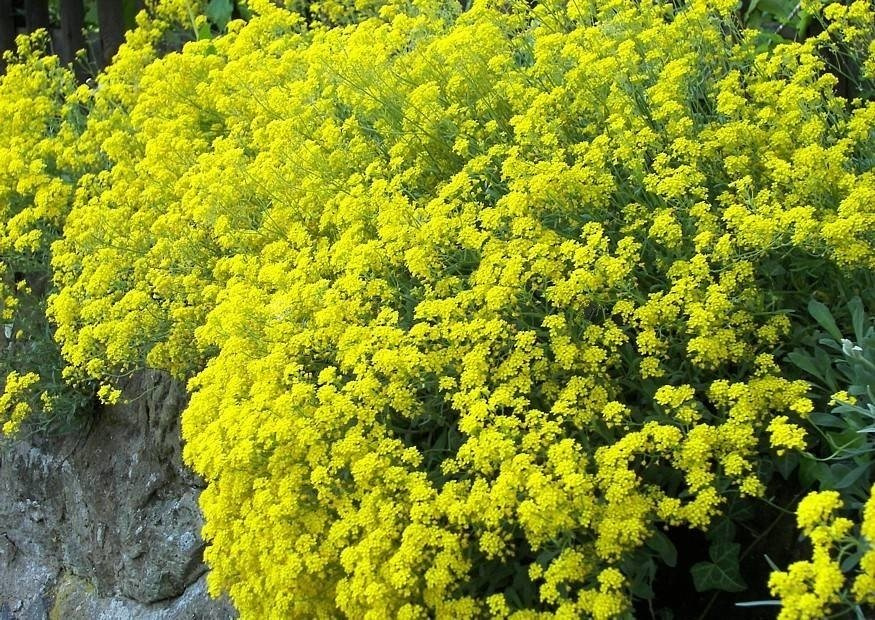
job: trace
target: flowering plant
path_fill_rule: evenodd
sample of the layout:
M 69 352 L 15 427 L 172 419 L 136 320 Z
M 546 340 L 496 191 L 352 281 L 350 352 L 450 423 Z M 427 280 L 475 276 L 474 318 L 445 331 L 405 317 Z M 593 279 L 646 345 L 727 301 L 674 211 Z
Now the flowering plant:
M 63 234 L 50 246 L 54 288 L 47 308 L 71 376 L 112 386 L 115 377 L 148 364 L 187 380 L 192 397 L 182 419 L 186 461 L 208 481 L 201 498 L 211 592 L 228 592 L 244 617 L 623 617 L 672 604 L 669 579 L 698 607 L 730 606 L 767 582 L 750 579 L 774 525 L 757 516 L 797 501 L 781 494 L 822 418 L 793 350 L 808 342 L 814 321 L 803 311 L 813 291 L 833 309 L 857 294 L 869 305 L 875 264 L 875 104 L 871 99 L 873 9 L 864 1 L 813 8 L 825 27 L 805 40 L 764 47 L 757 33 L 743 29 L 729 0 L 566 2 L 475 1 L 470 8 L 435 0 L 320 5 L 325 22 L 264 0 L 251 0 L 249 21 L 231 20 L 220 34 L 208 29 L 177 52 L 162 54 L 165 22 L 144 20 L 95 87 L 75 90 L 88 118 L 73 142 L 83 168 L 64 206 Z M 815 495 L 798 506 L 803 529 L 824 549 L 856 531 L 831 495 Z M 776 575 L 771 586 L 786 602 L 786 617 L 805 616 L 786 580 Z M 836 54 L 854 61 L 844 97 L 831 63 Z

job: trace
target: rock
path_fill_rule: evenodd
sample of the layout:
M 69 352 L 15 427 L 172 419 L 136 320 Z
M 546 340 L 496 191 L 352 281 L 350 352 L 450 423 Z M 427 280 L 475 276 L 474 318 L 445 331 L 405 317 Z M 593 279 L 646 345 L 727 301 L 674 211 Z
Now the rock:
M 225 619 L 235 615 L 228 601 L 209 599 L 204 586 L 203 543 L 199 536 L 202 523 L 197 501 L 203 483 L 182 464 L 178 417 L 185 403 L 185 392 L 164 374 L 146 370 L 129 379 L 123 390 L 126 404 L 101 408 L 87 430 L 59 438 L 34 437 L 6 442 L 0 449 L 0 619 L 91 618 Z
M 140 604 L 130 599 L 115 597 L 99 597 L 89 582 L 72 575 L 65 575 L 59 582 L 52 607 L 48 614 L 48 620 L 86 619 L 104 620 L 223 620 L 230 617 L 231 610 L 215 604 L 206 593 L 205 577 L 201 577 L 187 587 L 181 595 L 171 601 L 146 605 Z

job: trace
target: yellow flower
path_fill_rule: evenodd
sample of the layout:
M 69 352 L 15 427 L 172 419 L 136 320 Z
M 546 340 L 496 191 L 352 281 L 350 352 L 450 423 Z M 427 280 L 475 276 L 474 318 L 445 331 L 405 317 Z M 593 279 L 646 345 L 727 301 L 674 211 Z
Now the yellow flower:
M 290 4 L 251 0 L 251 18 L 167 54 L 168 31 L 205 24 L 200 3 L 166 0 L 141 15 L 114 63 L 88 87 L 29 42 L 0 81 L 0 232 L 2 317 L 18 331 L 25 291 L 12 285 L 19 266 L 41 262 L 54 287 L 47 307 L 71 380 L 98 385 L 104 402 L 119 397 L 112 380 L 144 366 L 158 367 L 185 382 L 191 395 L 181 420 L 185 461 L 208 481 L 201 497 L 210 592 L 228 594 L 243 617 L 511 617 L 608 618 L 631 614 L 635 578 L 623 570 L 659 526 L 707 528 L 737 493 L 763 496 L 766 483 L 757 477 L 777 451 L 805 449 L 801 418 L 813 411 L 806 383 L 783 377 L 785 342 L 806 314 L 783 305 L 786 262 L 802 259 L 831 295 L 834 275 L 875 267 L 874 176 L 858 159 L 870 146 L 875 107 L 839 98 L 820 49 L 827 42 L 853 49 L 866 76 L 873 65 L 866 38 L 872 10 L 861 1 L 828 9 L 825 37 L 761 50 L 756 35 L 737 31 L 730 0 L 499 3 L 476 0 L 470 6 L 429 0 L 326 0 L 310 4 L 306 18 Z M 788 614 L 826 614 L 843 587 L 833 545 L 855 534 L 835 497 L 828 492 L 803 499 L 797 516 L 817 553 L 772 579 Z M 516 609 L 514 597 L 482 592 L 475 562 L 483 556 L 538 579 L 537 609 Z M 51 401 L 22 371 L 5 379 L 4 430 Z M 860 592 L 864 592 L 873 559 L 861 559 Z

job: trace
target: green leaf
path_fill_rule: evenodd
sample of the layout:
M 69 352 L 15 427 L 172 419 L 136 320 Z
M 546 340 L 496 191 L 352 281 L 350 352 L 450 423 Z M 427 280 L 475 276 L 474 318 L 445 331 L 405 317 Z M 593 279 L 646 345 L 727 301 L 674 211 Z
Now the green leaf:
M 865 444 L 865 438 L 858 433 L 856 428 L 846 428 L 838 432 L 828 432 L 827 434 L 836 450 L 846 451 L 850 451 L 862 448 Z
M 748 21 L 753 13 L 756 9 L 759 4 L 760 0 L 751 0 L 748 7 L 747 11 L 745 12 L 744 19 L 746 21 Z
M 867 411 L 855 405 L 840 405 L 831 409 L 832 413 L 839 414 L 839 413 L 848 414 L 854 413 L 859 414 L 868 415 Z M 847 422 L 838 416 L 833 416 L 840 422 L 832 425 L 837 428 L 848 426 Z
M 847 388 L 848 394 L 855 396 L 859 396 L 866 395 L 868 390 L 868 386 L 864 385 L 852 385 Z
M 742 523 L 750 520 L 756 517 L 757 515 L 753 502 L 749 500 L 742 499 L 731 502 L 726 511 L 726 516 L 736 523 Z M 731 538 L 727 536 L 726 540 Z
M 205 16 L 220 30 L 224 30 L 231 17 L 233 10 L 233 4 L 231 0 L 210 0 L 205 9 Z
M 836 381 L 836 376 L 833 364 L 834 357 L 830 356 L 827 352 L 822 349 L 815 349 L 815 355 L 817 366 L 823 369 L 825 385 L 834 393 L 839 389 L 839 387 Z
M 788 354 L 788 359 L 799 368 L 811 375 L 825 382 L 825 378 L 823 377 L 822 370 L 818 368 L 813 357 L 796 351 L 794 351 Z
M 706 533 L 706 535 L 709 541 L 728 541 L 734 538 L 736 531 L 736 527 L 732 518 L 724 517 L 716 521 L 711 525 Z
M 800 40 L 807 38 L 808 29 L 810 26 L 813 19 L 813 15 L 801 9 L 797 14 L 797 20 L 796 29 Z
M 524 607 L 524 604 L 518 593 L 512 588 L 507 588 L 509 589 L 505 589 L 504 593 L 509 603 L 515 607 L 520 608 Z
M 211 29 L 209 23 L 204 23 L 199 26 L 197 33 L 197 40 L 207 40 L 212 38 L 212 34 Z
M 642 581 L 633 581 L 630 586 L 630 591 L 633 596 L 640 599 L 649 600 L 654 598 L 655 594 L 650 584 Z
M 635 597 L 643 599 L 651 599 L 655 596 L 652 587 L 652 583 L 657 571 L 656 563 L 652 557 L 643 558 L 640 554 L 636 554 L 624 562 L 621 569 L 629 578 L 629 587 L 631 592 Z
M 870 470 L 871 465 L 868 461 L 857 467 L 850 470 L 840 478 L 839 478 L 835 484 L 834 489 L 839 490 L 849 487 L 859 480 L 862 475 Z
M 857 295 L 847 304 L 851 313 L 855 336 L 858 342 L 862 342 L 865 338 L 866 317 L 862 301 Z
M 808 307 L 809 314 L 817 321 L 819 325 L 825 329 L 835 340 L 840 341 L 843 337 L 831 313 L 826 305 L 812 298 L 809 302 Z
M 247 21 L 252 19 L 253 15 L 252 11 L 249 7 L 247 2 L 241 2 L 238 6 L 238 11 L 242 20 Z
M 774 16 L 783 22 L 787 20 L 793 11 L 796 5 L 796 0 L 761 0 L 757 4 L 760 11 L 764 13 L 768 13 Z
M 740 545 L 736 543 L 719 542 L 712 545 L 709 550 L 709 556 L 712 562 L 701 562 L 696 564 L 691 568 L 691 572 L 696 590 L 702 592 L 710 590 L 720 590 L 730 592 L 739 592 L 748 588 L 741 576 L 739 564 Z
M 89 5 L 86 10 L 84 15 L 83 20 L 86 24 L 99 24 L 99 18 L 97 8 L 97 3 L 95 2 Z
M 856 566 L 866 550 L 865 548 L 861 546 L 855 552 L 844 559 L 841 564 L 841 569 L 843 572 L 847 572 Z
M 796 468 L 799 463 L 799 457 L 797 453 L 792 453 L 792 452 L 776 459 L 776 469 L 786 481 L 789 479 L 791 474 Z
M 799 479 L 806 488 L 812 486 L 816 482 L 820 482 L 820 488 L 830 488 L 823 483 L 832 481 L 832 475 L 830 471 L 829 466 L 822 462 L 809 458 L 801 461 L 799 468 Z
M 842 429 L 847 428 L 847 423 L 838 416 L 830 413 L 816 412 L 809 415 L 809 421 L 816 426 L 822 428 L 837 428 Z M 832 411 L 840 412 L 841 407 L 837 407 Z
M 842 345 L 831 338 L 819 338 L 818 343 L 838 352 L 838 353 L 842 353 L 843 351 Z
M 677 563 L 677 551 L 674 545 L 668 537 L 657 529 L 652 536 L 646 541 L 646 545 L 657 553 L 662 561 L 669 567 L 675 567 Z

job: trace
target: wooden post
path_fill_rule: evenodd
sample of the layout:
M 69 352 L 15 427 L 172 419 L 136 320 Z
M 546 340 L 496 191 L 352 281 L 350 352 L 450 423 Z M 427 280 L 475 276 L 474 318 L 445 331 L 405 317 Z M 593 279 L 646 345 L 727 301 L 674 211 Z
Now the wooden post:
M 77 51 L 85 48 L 85 40 L 83 31 L 84 25 L 84 9 L 83 0 L 60 0 L 60 30 L 61 48 L 58 52 L 63 63 L 73 62 Z M 80 80 L 85 78 L 85 71 L 81 64 L 77 64 L 74 69 Z
M 125 20 L 124 9 L 122 0 L 97 0 L 97 8 L 100 36 L 102 47 L 102 66 L 108 65 L 124 40 L 125 26 Z
M 0 0 L 0 70 L 5 70 L 5 62 L 2 58 L 2 53 L 6 51 L 15 49 L 15 43 L 16 29 L 14 19 L 13 0 Z
M 25 0 L 25 22 L 27 32 L 33 32 L 40 28 L 48 30 L 50 25 L 49 18 L 49 9 L 48 0 Z

